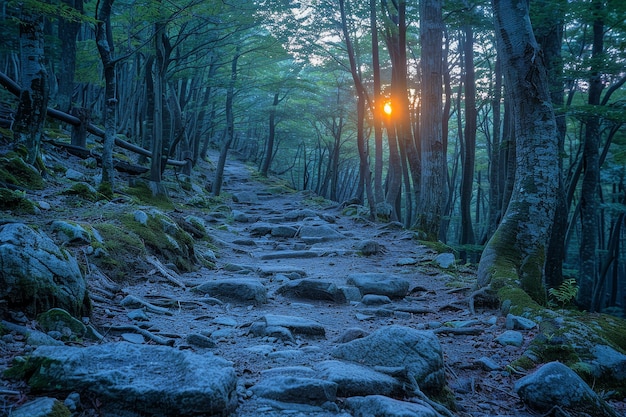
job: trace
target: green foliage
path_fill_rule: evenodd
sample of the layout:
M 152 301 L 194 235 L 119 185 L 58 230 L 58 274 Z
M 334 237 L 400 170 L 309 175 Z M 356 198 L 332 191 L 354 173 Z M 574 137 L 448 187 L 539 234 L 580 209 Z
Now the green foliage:
M 26 193 L 19 191 L 15 191 L 4 188 L 0 188 L 0 210 L 12 211 L 17 214 L 35 214 L 37 210 L 35 204 L 27 198 Z
M 558 302 L 561 307 L 565 306 L 572 302 L 575 298 L 578 292 L 579 288 L 577 284 L 576 279 L 570 278 L 563 281 L 559 287 L 555 288 L 550 288 L 549 293 L 552 298 Z
M 23 188 L 39 190 L 44 188 L 44 182 L 40 174 L 33 166 L 28 164 L 21 158 L 15 154 L 9 153 L 4 157 L 0 157 L 0 183 L 11 184 Z
M 124 191 L 128 194 L 136 198 L 139 202 L 144 204 L 148 204 L 163 210 L 170 210 L 174 209 L 174 205 L 168 197 L 164 195 L 153 196 L 152 192 L 149 187 L 145 182 L 138 181 L 134 186 L 129 187 Z

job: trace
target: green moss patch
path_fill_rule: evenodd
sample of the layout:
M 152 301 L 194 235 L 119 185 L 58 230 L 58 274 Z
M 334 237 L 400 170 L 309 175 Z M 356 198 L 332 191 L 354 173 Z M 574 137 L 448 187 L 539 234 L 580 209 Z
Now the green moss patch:
M 145 182 L 138 181 L 134 186 L 126 188 L 124 192 L 134 197 L 139 203 L 146 204 L 156 207 L 162 210 L 174 210 L 174 205 L 170 199 L 165 195 L 161 195 L 153 196 L 152 192 L 149 187 Z
M 94 263 L 99 267 L 106 271 L 111 278 L 117 281 L 126 279 L 143 264 L 143 258 L 147 253 L 146 248 L 141 238 L 135 233 L 129 230 L 120 224 L 111 222 L 97 224 L 93 226 L 99 233 L 102 237 L 103 243 L 98 243 L 94 242 L 92 245 L 95 250 Z
M 23 159 L 15 155 L 8 154 L 8 156 L 0 157 L 0 183 L 10 184 L 22 188 L 37 190 L 44 189 L 44 182 L 39 172 L 32 166 L 23 161 Z
M 35 214 L 37 211 L 35 203 L 28 199 L 24 192 L 10 190 L 6 188 L 0 188 L 0 210 L 7 211 L 11 211 L 17 214 Z

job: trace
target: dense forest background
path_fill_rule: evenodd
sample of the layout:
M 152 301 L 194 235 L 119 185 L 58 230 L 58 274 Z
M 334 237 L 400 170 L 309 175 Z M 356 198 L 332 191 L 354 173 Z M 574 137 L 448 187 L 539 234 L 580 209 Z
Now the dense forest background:
M 532 29 L 526 87 L 516 88 L 506 80 L 514 60 L 502 56 L 508 39 L 505 16 L 499 16 L 502 27 L 494 29 L 493 5 L 483 1 L 401 0 L 257 0 L 223 1 L 189 0 L 0 1 L 0 83 L 0 144 L 23 144 L 25 160 L 41 169 L 40 138 L 54 139 L 71 130 L 71 145 L 96 149 L 102 154 L 101 192 L 111 194 L 115 192 L 114 144 L 138 151 L 137 164 L 146 166 L 152 193 L 163 193 L 162 177 L 200 175 L 193 167 L 212 148 L 221 150 L 214 178 L 209 179 L 212 193 L 219 196 L 227 152 L 235 152 L 255 165 L 261 174 L 282 177 L 295 189 L 308 189 L 328 199 L 353 204 L 373 219 L 399 222 L 418 231 L 424 239 L 439 240 L 456 249 L 462 261 L 476 263 L 505 216 L 512 198 L 526 191 L 520 184 L 546 139 L 525 137 L 536 128 L 524 118 L 538 105 L 516 102 L 524 90 L 542 89 L 543 78 L 532 76 L 534 62 L 546 77 L 549 99 L 538 99 L 549 105 L 555 128 L 547 140 L 557 146 L 542 163 L 554 167 L 554 187 L 550 189 L 551 220 L 541 252 L 542 281 L 551 295 L 577 288 L 577 304 L 584 309 L 626 316 L 625 180 L 626 122 L 626 3 L 618 0 L 538 0 L 530 2 Z M 523 281 L 526 254 L 516 264 Z M 537 302 L 543 299 L 525 288 Z M 523 235 L 531 247 L 532 234 Z

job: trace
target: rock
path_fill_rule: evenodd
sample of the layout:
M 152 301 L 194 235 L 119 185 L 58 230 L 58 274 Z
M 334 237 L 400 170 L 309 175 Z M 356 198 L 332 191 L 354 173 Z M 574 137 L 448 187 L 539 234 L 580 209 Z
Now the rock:
M 361 303 L 364 305 L 371 306 L 375 306 L 387 304 L 391 303 L 391 299 L 385 295 L 367 294 L 362 297 Z
M 271 252 L 265 253 L 258 255 L 258 259 L 263 260 L 288 259 L 299 258 L 313 258 L 321 256 L 319 253 L 314 251 L 308 250 L 280 250 L 282 251 Z
M 626 355 L 625 355 L 606 345 L 599 345 L 593 347 L 591 352 L 594 358 L 591 362 L 593 376 L 599 379 L 603 379 L 610 378 L 619 381 L 626 382 Z
M 344 293 L 333 283 L 325 281 L 306 279 L 289 282 L 278 288 L 277 293 L 282 295 L 311 300 L 317 300 L 330 301 L 341 304 L 345 304 L 347 301 Z
M 263 317 L 266 327 L 283 327 L 288 329 L 295 334 L 298 334 L 314 336 L 325 336 L 325 328 L 319 323 L 313 320 L 301 317 L 280 315 L 267 315 Z
M 40 314 L 37 318 L 37 320 L 42 329 L 47 332 L 52 331 L 57 331 L 66 336 L 72 336 L 75 338 L 79 338 L 85 336 L 87 332 L 86 326 L 79 320 L 73 317 L 65 310 L 57 308 L 53 308 L 44 313 Z
M 12 412 L 10 417 L 70 417 L 72 412 L 61 402 L 55 398 L 45 397 L 40 397 L 23 405 Z
M 135 210 L 133 214 L 133 216 L 134 220 L 142 225 L 146 226 L 148 221 L 149 217 L 147 213 L 141 210 Z
M 518 347 L 522 345 L 523 341 L 523 335 L 519 331 L 509 330 L 504 332 L 494 340 L 504 346 L 510 345 Z
M 405 402 L 397 400 L 380 395 L 371 395 L 364 397 L 353 397 L 345 399 L 345 405 L 352 413 L 352 417 L 440 417 L 442 416 L 433 409 L 427 404 L 418 400 L 412 400 L 420 402 Z
M 361 293 L 361 292 L 358 287 L 352 286 L 344 286 L 340 287 L 340 289 L 343 293 L 345 297 L 348 302 L 360 302 L 362 298 Z
M 251 301 L 257 304 L 262 304 L 267 302 L 267 290 L 263 284 L 258 280 L 238 278 L 226 279 L 207 282 L 198 286 L 193 288 L 192 291 L 208 294 L 213 297 L 230 299 L 238 301 Z
M 481 357 L 475 361 L 475 364 L 479 366 L 483 369 L 487 371 L 495 371 L 500 370 L 503 368 L 491 359 L 487 357 Z
M 7 305 L 33 316 L 54 307 L 62 308 L 75 317 L 89 316 L 90 307 L 85 280 L 75 258 L 67 251 L 57 246 L 48 236 L 21 223 L 9 223 L 0 226 L 0 291 L 0 299 L 7 300 Z
M 413 265 L 417 264 L 418 261 L 414 258 L 408 257 L 404 258 L 400 258 L 396 261 L 396 265 L 401 266 L 406 266 Z
M 251 389 L 257 396 L 274 400 L 290 403 L 300 403 L 316 405 L 320 405 L 330 401 L 335 401 L 337 393 L 337 384 L 333 382 L 314 378 L 298 377 L 278 375 L 263 379 Z
M 208 413 L 212 415 L 227 414 L 235 408 L 237 403 L 235 371 L 230 362 L 211 354 L 201 355 L 164 346 L 140 345 L 121 342 L 96 345 L 83 348 L 69 346 L 55 347 L 47 346 L 37 348 L 22 366 L 25 375 L 32 375 L 28 381 L 32 388 L 42 391 L 73 391 L 86 392 L 101 400 L 104 411 L 115 413 L 137 410 L 156 417 L 175 416 L 192 416 Z
M 320 225 L 318 226 L 302 226 L 299 231 L 298 235 L 305 243 L 311 244 L 341 239 L 346 237 L 340 233 L 330 226 L 326 225 Z
M 528 330 L 532 329 L 538 325 L 535 322 L 529 319 L 519 316 L 514 315 L 509 313 L 506 317 L 505 326 L 508 330 Z
M 270 234 L 274 237 L 281 238 L 291 238 L 295 237 L 298 231 L 298 229 L 294 227 L 290 226 L 279 225 L 279 226 L 272 227 Z
M 310 209 L 297 209 L 299 210 L 294 210 L 287 212 L 284 216 L 285 220 L 294 221 L 302 220 L 306 218 L 313 218 L 317 217 L 317 213 L 314 211 Z
M 193 333 L 187 336 L 186 341 L 191 345 L 203 348 L 212 348 L 216 347 L 216 343 L 210 338 L 201 334 Z
M 233 220 L 237 222 L 244 223 L 253 223 L 257 221 L 259 217 L 253 216 L 251 216 L 241 211 L 237 210 L 233 210 L 232 212 Z
M 360 328 L 349 328 L 343 333 L 334 341 L 337 343 L 346 343 L 358 339 L 362 338 L 370 334 L 364 330 Z
M 364 256 L 370 256 L 375 255 L 381 252 L 381 248 L 379 243 L 375 241 L 371 240 L 365 240 L 367 241 L 358 242 L 355 246 L 356 250 L 360 252 Z
M 143 335 L 135 333 L 122 333 L 121 336 L 124 341 L 135 344 L 141 344 L 145 343 L 145 340 Z
M 357 364 L 341 362 L 342 361 L 326 361 L 318 364 L 316 368 L 319 372 L 319 376 L 324 379 L 331 381 L 337 384 L 337 394 L 342 397 L 350 397 L 354 396 L 379 394 L 389 396 L 402 394 L 402 384 L 397 380 L 391 376 Z
M 264 236 L 271 233 L 273 226 L 270 224 L 263 222 L 255 222 L 251 227 L 249 231 L 250 235 L 253 236 L 259 237 Z
M 392 275 L 381 273 L 361 273 L 350 275 L 347 281 L 348 285 L 352 285 L 358 287 L 362 295 L 371 294 L 385 295 L 393 299 L 396 299 L 405 297 L 409 289 L 410 284 L 408 280 Z
M 74 181 L 84 181 L 86 176 L 82 173 L 71 168 L 68 168 L 65 172 L 64 176 L 68 179 Z
M 559 362 L 551 362 L 542 366 L 535 372 L 522 378 L 516 382 L 514 389 L 520 397 L 528 406 L 541 412 L 549 411 L 556 405 L 564 411 L 570 410 L 576 415 L 580 415 L 605 416 L 617 416 L 617 413 L 596 394 L 577 374 L 565 365 Z M 567 412 L 562 414 L 569 415 Z
M 437 255 L 433 261 L 433 263 L 434 263 L 440 267 L 440 268 L 447 269 L 454 265 L 455 261 L 455 257 L 454 254 L 450 253 L 442 253 L 438 255 Z
M 439 341 L 432 331 L 419 331 L 408 327 L 393 325 L 378 330 L 368 336 L 336 346 L 331 352 L 334 357 L 372 367 L 376 366 L 404 368 L 409 382 L 415 381 L 422 390 L 440 391 L 445 386 L 445 375 L 442 350 Z
M 245 191 L 241 191 L 243 192 L 239 192 L 233 193 L 232 198 L 233 202 L 237 203 L 250 204 L 258 203 L 259 200 L 257 194 L 253 192 Z
M 299 267 L 284 265 L 285 266 L 275 265 L 265 267 L 263 266 L 259 268 L 259 273 L 261 277 L 266 277 L 281 274 L 285 275 L 291 279 L 300 279 L 308 276 L 305 270 Z
M 52 224 L 52 230 L 62 239 L 64 244 L 91 244 L 92 239 L 102 243 L 103 239 L 95 229 L 91 229 L 92 233 L 88 232 L 84 227 L 77 223 L 64 221 L 54 221 Z

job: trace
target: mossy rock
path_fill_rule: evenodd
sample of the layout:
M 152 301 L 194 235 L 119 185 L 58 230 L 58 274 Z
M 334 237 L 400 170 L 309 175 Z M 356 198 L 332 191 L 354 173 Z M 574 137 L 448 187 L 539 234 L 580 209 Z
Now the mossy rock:
M 186 232 L 173 220 L 158 210 L 152 210 L 148 212 L 139 210 L 132 214 L 125 214 L 121 219 L 123 226 L 128 230 L 140 237 L 150 251 L 161 258 L 164 263 L 173 263 L 182 271 L 188 272 L 196 269 L 198 262 L 194 247 L 195 243 L 193 238 Z
M 27 198 L 25 192 L 11 190 L 4 188 L 0 188 L 0 210 L 7 211 L 11 211 L 17 214 L 36 214 L 38 210 L 36 204 Z
M 94 249 L 94 255 L 93 260 L 96 265 L 108 273 L 106 274 L 116 281 L 120 281 L 132 276 L 135 271 L 145 266 L 146 262 L 143 260 L 147 252 L 146 248 L 141 238 L 135 233 L 129 230 L 120 224 L 115 222 L 106 222 L 93 225 L 93 227 L 102 237 L 102 242 L 91 242 Z
M 77 196 L 86 201 L 94 202 L 105 198 L 105 196 L 97 191 L 96 189 L 89 184 L 82 182 L 78 182 L 73 184 L 67 189 L 62 192 L 63 195 Z
M 174 209 L 174 205 L 167 195 L 160 195 L 154 196 L 148 184 L 143 181 L 136 181 L 133 186 L 126 188 L 124 192 L 134 197 L 140 204 L 147 204 L 158 208 L 162 210 L 170 210 Z
M 87 332 L 86 326 L 79 320 L 73 317 L 65 310 L 58 308 L 53 308 L 44 313 L 40 314 L 37 318 L 38 323 L 45 332 L 56 331 L 60 332 L 68 339 L 82 338 Z M 69 329 L 70 334 L 66 334 L 66 329 Z
M 16 155 L 12 154 L 8 154 L 4 157 L 0 157 L 0 183 L 11 184 L 23 188 L 35 190 L 39 190 L 44 188 L 44 182 L 39 171 L 31 165 L 26 163 L 23 159 Z

